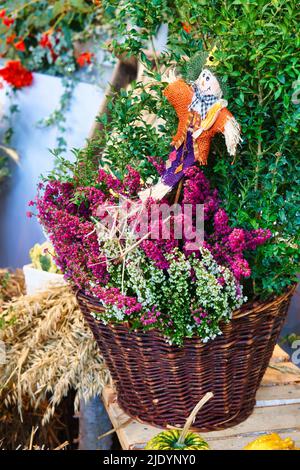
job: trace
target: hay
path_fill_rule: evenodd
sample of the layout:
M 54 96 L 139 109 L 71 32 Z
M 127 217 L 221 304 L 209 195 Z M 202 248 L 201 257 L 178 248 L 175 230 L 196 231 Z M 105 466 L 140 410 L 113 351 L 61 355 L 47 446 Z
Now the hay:
M 0 450 L 35 450 L 58 449 L 63 442 L 65 450 L 66 446 L 66 440 L 68 440 L 68 448 L 73 448 L 75 444 L 74 440 L 78 435 L 78 420 L 72 419 L 72 428 L 70 431 L 68 421 L 69 411 L 72 404 L 72 396 L 69 396 L 60 404 L 50 422 L 41 427 L 41 418 L 48 405 L 46 401 L 40 406 L 39 410 L 32 410 L 25 397 L 23 401 L 23 408 L 24 422 L 22 423 L 16 406 L 13 405 L 7 409 L 2 402 L 0 409 Z
M 0 269 L 0 310 L 4 303 L 25 293 L 25 285 L 23 273 L 21 269 L 18 269 L 13 273 L 5 269 Z
M 42 424 L 48 423 L 58 405 L 72 388 L 76 393 L 74 402 L 75 412 L 79 407 L 80 399 L 87 401 L 93 397 L 101 394 L 103 386 L 110 381 L 109 374 L 97 349 L 96 344 L 89 329 L 85 324 L 75 298 L 68 288 L 61 287 L 31 296 L 25 295 L 6 304 L 0 313 L 0 319 L 2 326 L 0 333 L 0 340 L 4 341 L 7 353 L 6 364 L 0 366 L 1 381 L 0 392 L 0 398 L 4 406 L 9 407 L 17 404 L 22 421 L 23 404 L 25 397 L 33 409 L 38 409 L 46 400 L 48 404 L 42 416 Z

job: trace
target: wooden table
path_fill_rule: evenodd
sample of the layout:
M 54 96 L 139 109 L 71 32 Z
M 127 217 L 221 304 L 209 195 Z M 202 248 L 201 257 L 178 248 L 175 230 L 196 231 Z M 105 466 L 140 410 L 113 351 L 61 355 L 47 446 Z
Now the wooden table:
M 222 431 L 214 431 L 201 434 L 213 450 L 243 449 L 246 444 L 261 434 L 277 432 L 283 437 L 291 436 L 300 447 L 300 370 L 289 361 L 289 357 L 277 345 L 272 359 L 257 394 L 257 402 L 253 413 L 247 420 L 240 424 Z M 118 436 L 121 445 L 124 450 L 130 450 L 143 449 L 147 441 L 160 432 L 162 429 L 132 419 L 122 411 L 117 402 L 117 397 L 113 388 L 107 386 L 103 392 L 103 401 L 113 426 Z

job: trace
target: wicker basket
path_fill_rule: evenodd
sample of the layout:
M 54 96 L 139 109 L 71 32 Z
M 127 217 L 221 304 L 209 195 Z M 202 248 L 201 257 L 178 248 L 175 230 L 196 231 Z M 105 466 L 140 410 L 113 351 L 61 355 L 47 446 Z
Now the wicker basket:
M 154 330 L 145 333 L 139 332 L 131 332 L 126 324 L 112 324 L 106 325 L 92 316 L 91 312 L 103 313 L 103 308 L 99 302 L 81 293 L 77 295 L 81 309 L 93 333 L 115 383 L 119 404 L 131 417 L 159 426 L 182 426 L 193 407 L 206 392 L 213 391 L 214 397 L 197 416 L 194 427 L 203 431 L 223 429 L 240 423 L 252 413 L 255 402 L 255 396 L 270 359 L 286 316 L 290 299 L 294 289 L 290 288 L 284 295 L 272 301 L 252 305 L 248 304 L 234 313 L 233 320 L 228 324 L 223 326 L 223 334 L 205 345 L 196 338 L 187 340 L 182 348 L 167 344 L 160 333 Z

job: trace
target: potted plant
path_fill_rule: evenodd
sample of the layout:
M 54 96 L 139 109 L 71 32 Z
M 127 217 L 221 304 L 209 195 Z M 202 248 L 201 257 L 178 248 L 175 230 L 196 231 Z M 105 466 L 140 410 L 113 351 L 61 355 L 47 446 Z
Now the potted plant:
M 115 50 L 139 55 L 146 67 L 150 84 L 136 83 L 130 90 L 112 98 L 109 104 L 110 118 L 101 116 L 102 130 L 77 157 L 75 164 L 65 162 L 65 172 L 50 178 L 40 185 L 37 206 L 38 216 L 55 247 L 57 264 L 76 290 L 80 306 L 93 332 L 114 380 L 120 405 L 132 416 L 157 425 L 183 425 L 190 411 L 204 393 L 211 391 L 215 396 L 197 416 L 195 426 L 203 430 L 224 428 L 241 422 L 253 411 L 255 396 L 286 316 L 289 301 L 294 289 L 299 251 L 296 224 L 294 219 L 296 195 L 292 188 L 296 177 L 294 150 L 299 145 L 296 130 L 298 115 L 293 103 L 286 98 L 292 95 L 289 86 L 300 70 L 293 58 L 295 41 L 288 31 L 268 42 L 270 21 L 275 9 L 278 28 L 291 20 L 293 35 L 296 27 L 291 11 L 280 1 L 273 5 L 262 1 L 263 17 L 255 5 L 238 5 L 232 10 L 221 2 L 199 9 L 199 2 L 189 1 L 145 5 L 138 2 L 118 2 L 119 33 L 124 32 L 124 17 L 129 18 L 134 27 L 126 33 L 125 41 L 114 44 Z M 191 105 L 202 117 L 191 121 L 181 134 L 176 131 L 178 119 L 167 100 L 172 101 L 166 90 L 165 68 L 175 65 L 191 101 L 184 112 L 190 118 Z M 235 161 L 227 155 L 224 143 L 214 139 L 211 153 L 198 161 L 194 142 L 218 122 L 215 112 L 227 117 L 218 128 L 225 135 L 228 152 L 233 154 L 239 148 Z M 227 84 L 225 95 L 230 115 L 219 93 L 202 107 L 203 80 L 213 75 L 207 62 L 211 54 L 218 65 L 218 74 Z M 151 40 L 161 22 L 170 22 L 168 51 L 158 56 L 153 49 L 151 58 L 143 50 L 145 40 Z M 173 236 L 178 223 L 193 234 L 197 224 L 198 205 L 203 207 L 204 239 L 191 247 L 190 235 Z M 209 54 L 196 79 L 189 83 L 190 57 L 204 48 Z M 224 127 L 233 114 L 236 120 L 232 130 L 242 129 L 243 143 L 238 147 L 238 132 L 226 134 Z M 181 176 L 174 186 L 165 179 L 166 168 Z M 167 191 L 151 191 L 157 184 L 170 186 Z M 149 114 L 159 117 L 156 127 L 149 124 Z M 186 164 L 189 152 L 194 152 L 192 164 Z M 167 212 L 156 214 L 161 202 Z M 146 198 L 140 195 L 145 188 L 149 190 Z M 171 227 L 170 237 L 162 236 Z
M 45 241 L 42 245 L 36 243 L 30 251 L 31 264 L 26 265 L 23 267 L 23 271 L 25 280 L 26 291 L 28 295 L 34 294 L 39 291 L 43 291 L 55 286 L 61 286 L 67 284 L 64 280 L 63 275 L 53 260 L 53 248 L 51 244 Z
M 103 74 L 104 66 L 109 64 L 108 56 L 100 46 L 108 37 L 108 29 L 103 26 L 103 12 L 100 4 L 86 0 L 79 1 L 55 0 L 50 1 L 38 0 L 27 2 L 17 0 L 13 2 L 7 1 L 1 2 L 0 19 L 0 32 L 1 36 L 0 53 L 5 62 L 0 70 L 0 76 L 11 88 L 6 92 L 10 99 L 10 116 L 5 117 L 9 120 L 18 109 L 18 101 L 14 99 L 18 89 L 31 85 L 34 79 L 33 72 L 39 72 L 62 78 L 63 91 L 59 104 L 50 115 L 40 120 L 37 124 L 41 127 L 57 126 L 59 133 L 57 140 L 57 147 L 59 151 L 66 150 L 67 144 L 65 137 L 66 129 L 65 115 L 71 106 L 75 88 L 81 79 L 92 82 L 96 81 L 95 76 Z M 7 142 L 11 138 L 13 131 L 10 125 L 5 134 Z

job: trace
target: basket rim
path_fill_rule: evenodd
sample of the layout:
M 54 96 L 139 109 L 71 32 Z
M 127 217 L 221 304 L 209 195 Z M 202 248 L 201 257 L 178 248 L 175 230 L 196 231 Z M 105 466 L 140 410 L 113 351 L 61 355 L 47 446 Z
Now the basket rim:
M 297 282 L 285 288 L 287 289 L 279 296 L 273 297 L 260 302 L 256 300 L 250 301 L 245 304 L 239 309 L 234 311 L 231 320 L 236 320 L 250 315 L 254 313 L 262 313 L 266 310 L 273 306 L 274 304 L 282 302 L 291 296 L 297 287 Z M 95 308 L 99 311 L 105 311 L 105 308 L 99 299 L 90 295 L 86 294 L 83 290 L 79 289 L 75 289 L 75 294 L 77 299 L 81 299 Z M 109 325 L 125 325 L 129 326 L 129 322 L 108 322 Z M 101 322 L 101 319 L 96 318 Z

